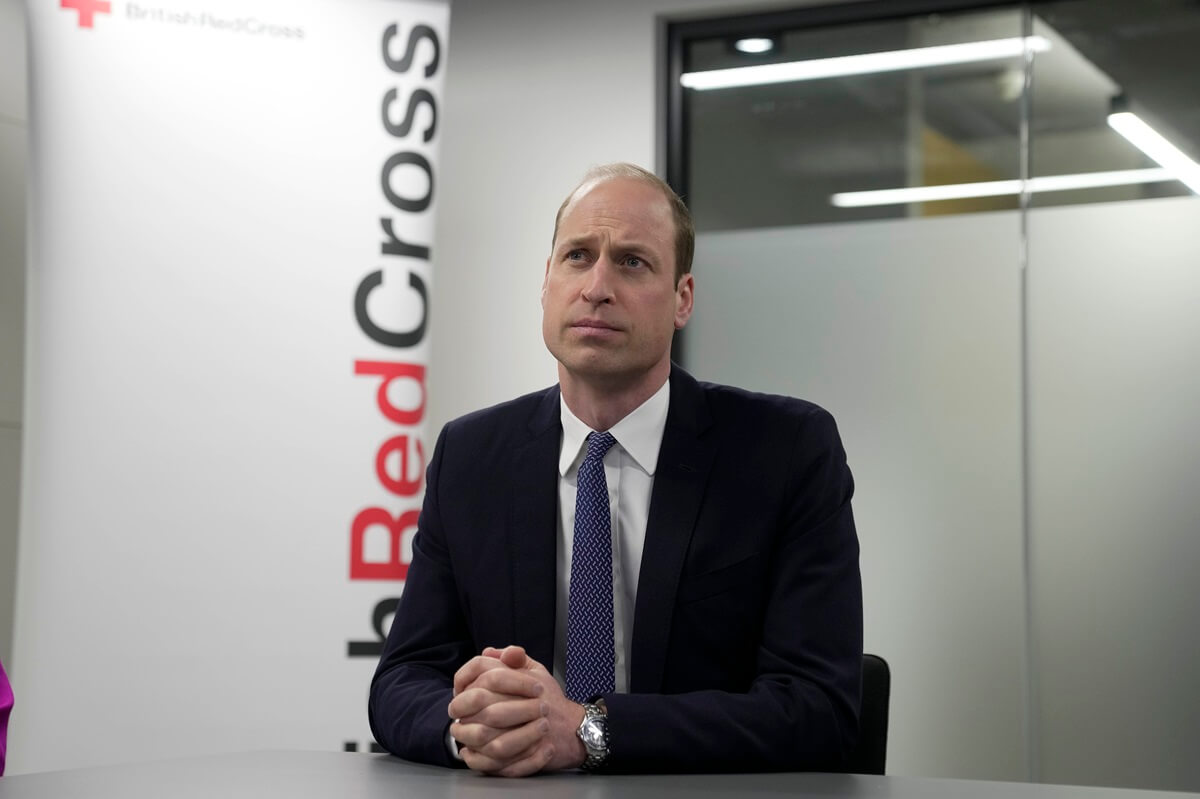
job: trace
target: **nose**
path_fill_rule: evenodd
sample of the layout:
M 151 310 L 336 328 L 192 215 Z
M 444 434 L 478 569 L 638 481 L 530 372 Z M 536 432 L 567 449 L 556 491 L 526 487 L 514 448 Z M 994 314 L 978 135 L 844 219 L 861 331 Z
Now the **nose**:
M 594 305 L 603 304 L 612 300 L 612 284 L 615 266 L 607 255 L 600 255 L 588 271 L 582 291 L 582 296 L 584 300 Z

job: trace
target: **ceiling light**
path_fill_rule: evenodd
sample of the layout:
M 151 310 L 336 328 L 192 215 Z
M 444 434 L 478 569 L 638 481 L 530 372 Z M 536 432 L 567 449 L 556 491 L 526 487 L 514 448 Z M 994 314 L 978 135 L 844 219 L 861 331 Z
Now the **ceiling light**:
M 1022 180 L 1008 180 L 840 193 L 832 195 L 831 202 L 836 207 L 857 207 L 887 205 L 1020 194 L 1022 187 Z M 1157 168 L 1035 177 L 1024 182 L 1030 193 L 1084 189 L 1169 181 L 1177 179 L 1169 169 Z
M 734 43 L 734 47 L 740 52 L 748 54 L 760 54 L 772 51 L 775 47 L 775 43 L 773 39 L 764 37 L 749 37 L 740 39 Z
M 797 81 L 914 69 L 926 67 L 1013 58 L 1023 55 L 1027 48 L 1034 52 L 1044 52 L 1052 48 L 1048 39 L 1038 36 L 1031 36 L 883 52 L 685 73 L 679 78 L 682 86 L 698 90 L 704 90 Z
M 1200 166 L 1135 114 L 1126 111 L 1109 114 L 1108 124 L 1140 150 L 1170 173 L 1195 193 L 1200 195 Z

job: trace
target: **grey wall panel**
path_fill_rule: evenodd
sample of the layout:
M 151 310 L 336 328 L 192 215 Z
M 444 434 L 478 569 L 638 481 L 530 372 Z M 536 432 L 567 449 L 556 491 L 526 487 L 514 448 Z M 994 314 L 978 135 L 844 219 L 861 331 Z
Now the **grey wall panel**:
M 1046 781 L 1200 791 L 1200 457 L 1200 237 L 1200 198 L 1183 198 L 1035 210 L 1030 217 L 1030 447 L 1033 613 L 1040 697 L 1041 775 Z
M 809 398 L 828 408 L 838 420 L 857 482 L 855 509 L 863 550 L 867 650 L 884 655 L 893 666 L 892 722 L 889 757 L 890 773 L 1025 780 L 1025 629 L 1021 480 L 1019 228 L 1015 212 L 923 220 L 906 220 L 701 235 L 697 248 L 696 313 L 688 329 L 687 360 L 697 377 Z

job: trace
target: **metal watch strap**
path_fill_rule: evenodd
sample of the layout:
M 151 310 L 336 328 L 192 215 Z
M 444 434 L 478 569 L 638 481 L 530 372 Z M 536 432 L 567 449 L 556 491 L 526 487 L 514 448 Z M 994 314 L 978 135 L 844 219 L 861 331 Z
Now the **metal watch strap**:
M 587 755 L 580 768 L 586 771 L 592 771 L 598 769 L 606 760 L 609 754 L 609 740 L 606 709 L 599 703 L 588 702 L 583 704 L 584 716 L 577 733 L 584 745 Z M 584 735 L 584 729 L 587 725 L 599 729 L 601 734 L 598 746 L 593 743 L 589 743 L 589 737 Z

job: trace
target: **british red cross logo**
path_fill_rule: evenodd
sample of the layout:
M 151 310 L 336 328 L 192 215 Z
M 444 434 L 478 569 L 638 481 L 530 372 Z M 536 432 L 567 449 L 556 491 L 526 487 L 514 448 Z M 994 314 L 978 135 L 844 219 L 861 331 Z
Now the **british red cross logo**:
M 79 16 L 78 23 L 80 28 L 93 28 L 94 16 L 97 13 L 107 14 L 111 12 L 111 3 L 107 0 L 61 0 L 61 8 L 66 9 L 76 10 Z

